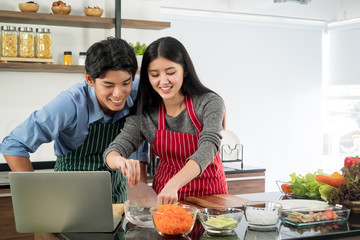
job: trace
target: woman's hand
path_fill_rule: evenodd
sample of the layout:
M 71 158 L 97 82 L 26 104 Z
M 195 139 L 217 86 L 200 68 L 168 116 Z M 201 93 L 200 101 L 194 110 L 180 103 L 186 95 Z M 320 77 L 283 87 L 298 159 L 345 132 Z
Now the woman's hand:
M 128 178 L 128 182 L 131 187 L 138 185 L 140 181 L 140 162 L 137 160 L 131 159 L 127 159 L 121 156 L 118 152 L 114 151 L 111 151 L 106 157 L 106 162 L 108 166 L 112 169 L 116 170 L 117 169 L 121 170 L 123 176 L 127 176 Z
M 175 186 L 171 184 L 171 179 L 165 186 L 159 194 L 158 193 L 157 200 L 157 204 L 159 205 L 172 204 L 177 202 L 178 200 L 178 193 L 177 195 L 178 188 Z

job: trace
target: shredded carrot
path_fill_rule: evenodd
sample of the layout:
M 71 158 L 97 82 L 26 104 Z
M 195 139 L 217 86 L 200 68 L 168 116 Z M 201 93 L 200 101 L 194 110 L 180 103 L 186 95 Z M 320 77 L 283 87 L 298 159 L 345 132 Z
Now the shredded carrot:
M 327 184 L 333 187 L 339 187 L 342 183 L 346 183 L 346 180 L 343 178 L 329 176 L 323 175 L 316 175 L 316 181 Z
M 170 235 L 177 235 L 185 233 L 192 227 L 193 223 L 193 217 L 190 213 L 185 210 L 180 206 L 172 204 L 168 204 L 166 205 L 161 205 L 157 207 L 158 213 L 153 215 L 155 225 L 162 233 Z

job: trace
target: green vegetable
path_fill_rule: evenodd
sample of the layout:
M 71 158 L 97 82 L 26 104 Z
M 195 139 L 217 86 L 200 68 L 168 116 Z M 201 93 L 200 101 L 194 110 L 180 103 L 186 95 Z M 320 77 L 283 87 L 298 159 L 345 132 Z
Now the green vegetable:
M 316 175 L 320 174 L 325 175 L 321 169 L 320 169 L 316 171 L 318 172 L 313 173 L 309 173 L 304 176 L 300 174 L 297 177 L 295 173 L 292 173 L 290 176 L 292 180 L 291 179 L 291 184 L 292 194 L 304 196 L 306 196 L 310 198 L 321 198 L 321 195 L 319 191 L 320 186 L 324 185 L 324 183 L 317 182 L 316 179 Z
M 237 221 L 232 218 L 225 218 L 225 217 L 221 215 L 216 217 L 210 217 L 206 222 L 205 220 L 205 224 L 211 227 L 218 229 L 222 229 L 231 227 L 236 225 L 237 223 Z
M 325 185 L 320 186 L 319 191 L 321 195 L 321 198 L 326 201 L 328 201 L 326 200 L 330 197 L 331 193 L 334 189 L 334 187 L 330 186 L 325 184 Z
M 329 197 L 328 200 L 330 204 L 335 204 L 343 202 L 345 200 L 355 201 L 359 201 L 360 199 L 360 166 L 358 165 L 353 165 L 349 168 L 345 166 L 341 170 L 346 181 L 346 184 L 342 184 L 337 188 L 335 188 L 333 192 L 332 190 Z

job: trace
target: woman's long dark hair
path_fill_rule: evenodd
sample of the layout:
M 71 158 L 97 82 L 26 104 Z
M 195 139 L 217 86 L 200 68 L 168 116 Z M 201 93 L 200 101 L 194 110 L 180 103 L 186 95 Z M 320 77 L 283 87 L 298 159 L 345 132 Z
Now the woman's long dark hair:
M 213 91 L 204 86 L 200 81 L 198 77 L 191 59 L 184 46 L 177 39 L 170 37 L 163 37 L 151 43 L 147 48 L 144 54 L 141 66 L 139 90 L 137 100 L 137 109 L 138 111 L 150 113 L 152 109 L 157 109 L 162 99 L 158 93 L 153 89 L 148 76 L 148 65 L 154 60 L 159 57 L 163 57 L 182 66 L 184 70 L 184 80 L 181 89 L 181 93 L 185 96 L 201 95 L 202 94 Z

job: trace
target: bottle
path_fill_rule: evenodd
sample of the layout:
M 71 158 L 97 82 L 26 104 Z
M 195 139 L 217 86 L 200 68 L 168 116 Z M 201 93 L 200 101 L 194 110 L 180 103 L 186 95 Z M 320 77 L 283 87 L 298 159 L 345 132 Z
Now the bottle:
M 64 53 L 63 60 L 63 64 L 66 65 L 73 65 L 73 63 L 72 52 L 70 51 L 65 51 Z
M 1 56 L 6 57 L 17 57 L 18 49 L 18 32 L 17 32 L 15 27 L 11 26 L 2 26 L 1 29 Z
M 50 29 L 46 28 L 37 28 L 36 31 L 36 57 L 39 58 L 51 58 L 51 36 Z
M 35 56 L 34 49 L 34 33 L 32 28 L 30 27 L 20 27 L 18 28 L 19 34 L 19 47 L 18 56 L 21 57 L 28 58 L 32 58 Z
M 78 65 L 85 65 L 86 53 L 87 52 L 79 52 Z

